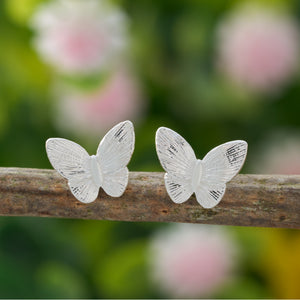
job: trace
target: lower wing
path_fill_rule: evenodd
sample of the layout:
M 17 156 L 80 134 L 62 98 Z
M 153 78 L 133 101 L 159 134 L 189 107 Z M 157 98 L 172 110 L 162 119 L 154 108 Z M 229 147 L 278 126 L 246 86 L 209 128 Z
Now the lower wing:
M 167 173 L 166 173 L 164 178 L 167 191 L 170 197 L 173 201 L 174 202 L 178 204 L 182 203 L 186 201 L 190 198 L 193 193 L 190 183 L 183 179 L 175 177 L 176 176 L 171 176 Z
M 128 176 L 129 172 L 127 168 L 128 167 L 126 167 L 111 173 L 109 173 L 103 174 L 103 178 L 104 176 L 102 187 L 107 194 L 113 197 L 120 197 L 124 192 L 126 188 L 128 181 Z
M 99 192 L 99 187 L 96 186 L 90 178 L 81 178 L 79 179 L 75 178 L 77 179 L 72 179 L 68 181 L 68 184 L 73 195 L 80 201 L 84 203 L 90 203 L 94 201 L 97 197 Z
M 218 204 L 221 200 L 225 194 L 226 186 L 225 184 L 220 184 L 216 185 L 207 186 L 209 185 L 203 185 L 199 186 L 195 192 L 197 201 L 202 207 L 207 208 L 212 208 Z

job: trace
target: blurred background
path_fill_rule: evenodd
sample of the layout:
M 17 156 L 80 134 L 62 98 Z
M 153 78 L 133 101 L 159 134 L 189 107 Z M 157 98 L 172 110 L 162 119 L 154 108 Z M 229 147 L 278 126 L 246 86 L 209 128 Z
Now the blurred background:
M 155 153 L 154 136 L 158 126 L 170 127 L 185 137 L 200 158 L 217 145 L 235 139 L 244 139 L 249 143 L 249 153 L 242 173 L 283 174 L 300 174 L 300 168 L 300 67 L 300 2 L 296 0 L 252 1 L 210 1 L 90 0 L 2 0 L 0 7 L 0 167 L 51 168 L 44 147 L 47 138 L 59 136 L 76 141 L 93 154 L 104 133 L 118 122 L 129 119 L 135 123 L 136 137 L 135 151 L 128 169 L 136 171 L 162 171 Z M 300 298 L 300 232 L 292 230 L 176 224 L 162 224 L 0 217 L 0 298 L 160 298 L 164 297 L 269 298 Z

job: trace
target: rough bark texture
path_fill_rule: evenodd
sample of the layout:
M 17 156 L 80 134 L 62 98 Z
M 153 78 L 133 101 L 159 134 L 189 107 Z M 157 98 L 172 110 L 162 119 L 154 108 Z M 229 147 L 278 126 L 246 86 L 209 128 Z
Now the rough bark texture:
M 75 199 L 69 190 L 66 180 L 53 170 L 6 168 L 0 168 L 0 216 L 29 216 L 52 217 L 128 221 L 179 222 L 267 227 L 300 228 L 300 176 L 262 175 L 238 175 L 228 184 L 225 196 L 218 206 L 212 209 L 203 209 L 197 202 L 194 196 L 183 204 L 176 204 L 171 201 L 164 186 L 163 173 L 137 172 L 131 172 L 127 189 L 123 196 L 119 198 L 113 198 L 106 195 L 101 189 L 95 202 L 88 204 L 84 204 Z

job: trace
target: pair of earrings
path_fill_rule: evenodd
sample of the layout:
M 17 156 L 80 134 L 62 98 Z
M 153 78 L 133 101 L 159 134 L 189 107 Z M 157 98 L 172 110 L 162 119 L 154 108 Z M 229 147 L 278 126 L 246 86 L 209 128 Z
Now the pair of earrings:
M 172 130 L 161 126 L 156 133 L 156 149 L 160 162 L 166 173 L 164 178 L 167 191 L 171 199 L 176 203 L 182 203 L 189 199 L 192 194 L 196 194 L 197 201 L 205 208 L 212 208 L 220 202 L 225 192 L 227 182 L 231 180 L 241 169 L 245 160 L 247 152 L 247 143 L 241 140 L 233 141 L 223 144 L 213 149 L 205 156 L 203 160 L 197 159 L 191 146 L 178 134 Z M 74 142 L 60 138 L 49 138 L 46 143 L 46 149 L 48 157 L 53 167 L 57 170 L 59 174 L 68 179 L 68 184 L 73 195 L 80 201 L 84 203 L 91 203 L 97 198 L 100 187 L 109 195 L 113 197 L 120 197 L 124 192 L 127 186 L 129 172 L 127 166 L 131 158 L 134 149 L 135 137 L 133 125 L 131 121 L 124 121 L 113 127 L 104 137 L 99 144 L 96 155 L 90 156 L 84 148 Z

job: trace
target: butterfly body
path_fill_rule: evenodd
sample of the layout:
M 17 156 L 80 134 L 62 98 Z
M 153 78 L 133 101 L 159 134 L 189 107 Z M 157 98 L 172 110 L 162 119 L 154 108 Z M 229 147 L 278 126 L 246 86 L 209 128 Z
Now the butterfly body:
M 90 172 L 92 180 L 93 180 L 94 184 L 100 188 L 102 186 L 103 182 L 103 176 L 100 165 L 99 163 L 96 155 L 93 155 L 88 158 L 89 173 Z
M 199 159 L 197 159 L 195 163 L 195 165 L 193 169 L 192 182 L 192 187 L 194 193 L 201 184 L 201 181 L 203 173 L 203 164 L 201 160 Z
M 103 188 L 106 193 L 113 197 L 118 197 L 122 195 L 126 188 L 128 181 L 128 173 L 127 165 L 133 153 L 135 136 L 133 126 L 130 121 L 125 121 L 118 124 L 107 133 L 99 144 L 96 155 L 89 155 L 84 148 L 74 142 L 60 138 L 51 138 L 46 141 L 46 150 L 50 161 L 53 167 L 64 177 L 68 180 L 68 184 L 73 195 L 80 201 L 86 203 L 92 202 L 98 197 L 99 188 Z
M 203 159 L 197 159 L 193 150 L 190 145 L 186 142 L 184 138 L 169 128 L 162 127 L 158 129 L 156 136 L 156 143 L 157 153 L 162 166 L 167 173 L 165 175 L 165 182 L 167 191 L 172 200 L 176 203 L 182 203 L 186 201 L 195 193 L 197 201 L 205 208 L 212 208 L 220 202 L 225 193 L 226 187 L 226 183 L 232 179 L 240 170 L 244 162 L 247 152 L 247 142 L 240 140 L 228 142 L 212 149 Z

